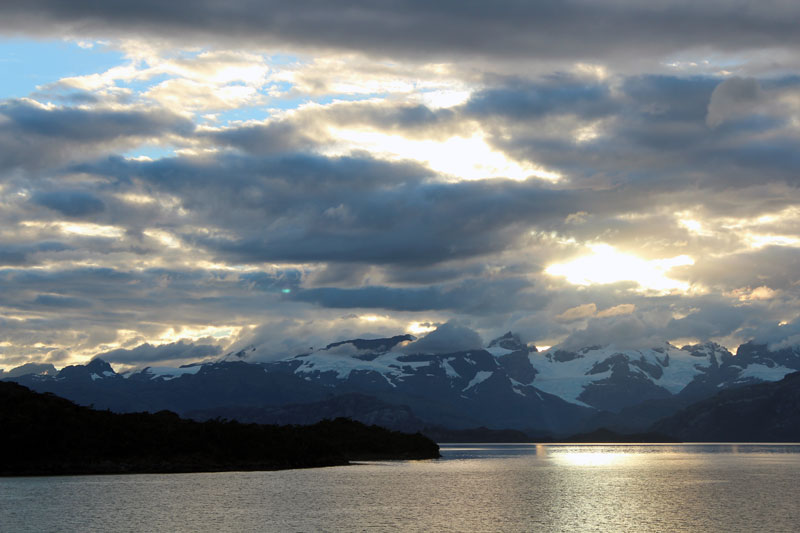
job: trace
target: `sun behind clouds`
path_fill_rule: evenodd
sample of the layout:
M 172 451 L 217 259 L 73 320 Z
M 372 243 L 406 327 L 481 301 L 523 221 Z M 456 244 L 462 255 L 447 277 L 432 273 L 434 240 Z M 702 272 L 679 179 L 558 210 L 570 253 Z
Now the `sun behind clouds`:
M 666 259 L 648 260 L 618 251 L 608 244 L 595 244 L 589 246 L 591 253 L 566 263 L 552 264 L 545 269 L 546 274 L 565 277 L 570 284 L 581 285 L 608 284 L 629 281 L 637 283 L 640 290 L 660 293 L 679 292 L 686 292 L 690 287 L 688 283 L 670 278 L 668 274 L 673 267 L 691 265 L 695 262 L 690 256 L 682 255 Z

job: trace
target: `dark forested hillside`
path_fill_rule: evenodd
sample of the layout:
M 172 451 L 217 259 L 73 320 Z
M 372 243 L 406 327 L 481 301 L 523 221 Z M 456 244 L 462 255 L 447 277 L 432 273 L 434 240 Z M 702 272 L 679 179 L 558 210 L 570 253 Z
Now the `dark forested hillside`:
M 385 459 L 418 459 L 439 457 L 438 445 L 423 436 L 400 433 L 343 419 L 321 422 L 312 426 L 271 426 L 215 420 L 200 422 L 182 419 L 172 412 L 119 414 L 82 407 L 50 394 L 39 394 L 14 383 L 0 382 L 0 425 L 3 429 L 3 437 L 0 441 L 0 475 L 48 475 L 61 474 L 259 470 L 343 465 L 352 460 Z

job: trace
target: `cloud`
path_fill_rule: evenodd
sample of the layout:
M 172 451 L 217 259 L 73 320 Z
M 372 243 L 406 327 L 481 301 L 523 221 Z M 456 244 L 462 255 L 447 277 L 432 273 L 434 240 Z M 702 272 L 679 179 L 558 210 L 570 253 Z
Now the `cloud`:
M 683 274 L 687 279 L 704 283 L 708 286 L 720 289 L 734 290 L 745 286 L 757 284 L 768 287 L 773 290 L 783 289 L 792 290 L 796 285 L 797 279 L 795 273 L 800 267 L 800 248 L 789 246 L 764 246 L 766 247 L 731 253 L 722 257 L 708 257 L 697 264 L 683 268 Z M 736 264 L 736 269 L 730 266 Z
M 144 139 L 172 133 L 182 135 L 192 133 L 195 124 L 185 118 L 163 110 L 155 111 L 86 109 L 75 107 L 48 107 L 32 101 L 16 100 L 0 102 L 0 170 L 7 170 L 16 168 L 39 169 L 96 156 L 111 150 L 134 146 L 141 143 Z
M 40 294 L 35 298 L 34 303 L 36 305 L 50 307 L 71 309 L 69 308 L 86 308 L 92 306 L 92 302 L 87 299 L 68 297 L 50 294 Z
M 298 290 L 290 295 L 291 299 L 333 308 L 377 308 L 401 311 L 451 310 L 463 313 L 485 314 L 489 312 L 534 307 L 542 304 L 541 296 L 525 291 L 532 286 L 527 280 L 512 277 L 498 280 L 488 280 L 472 278 L 449 284 L 433 285 L 422 288 L 402 288 L 377 286 L 346 289 L 335 287 L 324 287 Z
M 508 180 L 483 180 L 450 184 L 425 179 L 432 173 L 410 163 L 390 163 L 366 157 L 340 157 L 328 158 L 312 155 L 291 155 L 282 157 L 225 155 L 214 158 L 175 158 L 153 162 L 137 162 L 112 159 L 100 164 L 78 166 L 75 170 L 125 179 L 138 178 L 164 193 L 179 196 L 183 208 L 200 221 L 213 221 L 221 231 L 182 235 L 186 241 L 210 251 L 221 259 L 242 263 L 327 261 L 356 263 L 426 265 L 501 251 L 515 243 L 525 226 L 550 217 L 563 218 L 567 210 L 589 198 L 551 189 L 535 181 L 519 183 Z
M 749 330 L 748 332 L 752 337 L 753 342 L 757 344 L 767 344 L 771 350 L 777 350 L 793 346 L 800 344 L 800 320 L 796 319 L 788 322 L 765 324 L 760 325 Z
M 560 314 L 555 316 L 556 320 L 564 322 L 570 322 L 587 318 L 594 316 L 596 314 L 597 306 L 593 303 L 589 303 L 567 309 L 567 310 Z
M 148 343 L 142 344 L 132 349 L 117 349 L 98 354 L 94 357 L 102 359 L 109 363 L 138 364 L 180 360 L 198 360 L 220 354 L 221 350 L 219 346 L 200 344 L 195 344 L 181 340 L 173 343 L 155 346 Z
M 611 97 L 611 89 L 608 84 L 562 75 L 554 76 L 542 83 L 534 83 L 528 80 L 508 80 L 505 84 L 482 90 L 473 95 L 465 105 L 465 111 L 468 115 L 481 117 L 490 116 L 501 116 L 517 120 L 528 120 L 555 114 L 575 114 L 585 118 L 597 118 L 609 115 L 618 109 L 618 103 Z
M 620 304 L 601 311 L 597 313 L 597 318 L 605 318 L 610 317 L 630 314 L 634 312 L 636 307 L 634 304 Z
M 511 329 L 543 344 L 645 344 L 682 337 L 742 340 L 793 320 L 800 298 L 795 274 L 800 239 L 797 144 L 800 104 L 794 5 L 768 3 L 748 11 L 719 2 L 642 5 L 631 2 L 541 4 L 501 3 L 310 3 L 301 11 L 285 2 L 197 3 L 192 9 L 147 3 L 94 5 L 35 0 L 30 5 L 0 5 L 0 28 L 23 35 L 80 38 L 110 34 L 107 46 L 121 53 L 120 64 L 99 72 L 48 80 L 30 98 L 0 101 L 0 307 L 4 361 L 79 359 L 120 348 L 187 343 L 256 348 L 261 359 L 290 355 L 349 338 L 419 331 L 419 324 L 465 323 L 484 337 Z M 695 262 L 665 272 L 689 288 L 657 295 L 636 293 L 633 281 L 579 286 L 547 273 L 547 267 L 583 258 L 598 245 L 611 247 L 641 264 L 685 255 Z
M 754 314 L 752 310 L 734 306 L 723 302 L 707 302 L 702 308 L 680 319 L 673 319 L 667 324 L 666 329 L 670 338 L 696 338 L 704 341 L 709 339 L 727 336 L 745 324 Z
M 466 326 L 456 321 L 448 321 L 418 340 L 410 343 L 403 347 L 404 352 L 412 354 L 421 353 L 451 353 L 460 351 L 480 349 L 484 347 L 483 341 L 478 333 Z
M 768 2 L 757 9 L 745 9 L 720 1 L 702 3 L 668 2 L 647 6 L 628 1 L 604 3 L 572 1 L 557 4 L 506 2 L 459 4 L 448 2 L 434 4 L 408 0 L 386 4 L 354 0 L 337 5 L 314 1 L 299 12 L 291 1 L 275 0 L 260 4 L 258 10 L 248 1 L 229 2 L 224 8 L 210 1 L 196 3 L 190 11 L 155 3 L 70 4 L 68 9 L 59 0 L 34 0 L 24 3 L 4 4 L 0 17 L 4 31 L 55 34 L 106 36 L 143 36 L 185 40 L 235 42 L 261 46 L 292 45 L 317 49 L 370 50 L 377 55 L 452 57 L 527 58 L 534 49 L 538 59 L 644 55 L 670 55 L 678 51 L 708 46 L 717 51 L 742 51 L 750 48 L 789 47 L 799 42 L 792 23 L 796 18 L 797 10 L 793 3 Z
M 589 321 L 585 329 L 573 331 L 558 347 L 562 349 L 573 350 L 588 346 L 602 346 L 613 345 L 619 349 L 652 347 L 661 345 L 664 340 L 655 324 L 650 323 L 645 317 L 633 315 L 626 315 L 614 317 L 593 319 Z
M 708 113 L 706 119 L 707 124 L 711 127 L 716 127 L 732 117 L 740 116 L 753 112 L 763 97 L 759 82 L 754 78 L 746 78 L 732 77 L 720 83 L 713 91 L 708 107 Z
M 38 263 L 37 257 L 50 253 L 67 251 L 71 248 L 63 243 L 48 241 L 41 241 L 43 242 L 20 244 L 16 243 L 0 244 L 0 266 L 17 266 L 30 265 Z
M 247 153 L 264 155 L 296 152 L 310 149 L 315 147 L 317 143 L 303 131 L 299 125 L 288 121 L 277 121 L 259 125 L 246 125 L 205 132 L 200 132 L 199 137 L 211 139 L 216 145 L 235 147 Z
M 74 217 L 79 217 L 96 214 L 102 212 L 105 208 L 104 203 L 92 193 L 84 191 L 54 191 L 38 192 L 33 196 L 32 201 L 37 204 L 44 206 L 59 212 L 65 216 Z

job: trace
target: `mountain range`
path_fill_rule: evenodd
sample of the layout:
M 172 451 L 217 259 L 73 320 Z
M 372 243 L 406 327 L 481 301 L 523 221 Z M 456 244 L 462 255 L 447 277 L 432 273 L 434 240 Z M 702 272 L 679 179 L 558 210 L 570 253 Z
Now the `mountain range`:
M 438 353 L 419 352 L 410 334 L 380 339 L 355 339 L 333 343 L 320 349 L 275 361 L 258 362 L 254 347 L 219 359 L 175 367 L 148 367 L 119 374 L 102 358 L 56 371 L 47 366 L 31 365 L 28 373 L 15 369 L 0 376 L 41 392 L 51 392 L 81 404 L 121 412 L 169 410 L 198 419 L 225 418 L 264 423 L 312 423 L 320 419 L 341 416 L 411 432 L 426 428 L 466 429 L 479 427 L 520 430 L 533 434 L 563 435 L 605 427 L 627 431 L 644 431 L 657 421 L 722 391 L 760 383 L 777 381 L 800 368 L 800 348 L 793 347 L 776 350 L 750 342 L 739 346 L 735 355 L 715 342 L 677 347 L 667 343 L 646 348 L 590 346 L 572 351 L 557 347 L 541 352 L 509 332 L 480 349 Z

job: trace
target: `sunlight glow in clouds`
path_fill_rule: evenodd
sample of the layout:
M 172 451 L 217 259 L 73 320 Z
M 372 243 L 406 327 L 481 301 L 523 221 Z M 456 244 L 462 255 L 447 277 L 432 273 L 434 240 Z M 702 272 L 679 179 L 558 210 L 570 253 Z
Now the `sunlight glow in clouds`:
M 683 218 L 685 219 L 679 219 L 678 224 L 684 228 L 692 234 L 704 237 L 709 237 L 715 235 L 711 230 L 706 229 L 702 222 L 695 219 Z
M 567 263 L 549 265 L 544 272 L 554 276 L 563 276 L 572 284 L 583 285 L 606 284 L 627 281 L 637 282 L 641 289 L 658 292 L 685 291 L 689 290 L 689 284 L 669 278 L 667 274 L 672 267 L 691 265 L 695 262 L 690 256 L 683 255 L 667 259 L 647 260 L 617 251 L 614 247 L 606 244 L 589 245 L 592 253 Z
M 384 316 L 374 315 L 359 315 L 358 319 L 365 322 L 372 323 L 385 320 L 388 318 Z
M 406 331 L 416 336 L 420 336 L 428 333 L 436 329 L 436 326 L 429 324 L 425 324 L 418 322 L 410 322 L 406 328 Z
M 561 176 L 557 173 L 514 161 L 489 146 L 481 134 L 477 133 L 470 137 L 452 137 L 444 141 L 410 139 L 405 137 L 371 131 L 344 129 L 331 129 L 331 136 L 343 142 L 337 146 L 327 151 L 325 155 L 339 155 L 354 150 L 363 150 L 388 160 L 413 160 L 422 162 L 435 171 L 460 179 L 471 180 L 489 178 L 508 178 L 516 180 L 524 180 L 531 176 L 551 181 L 557 181 Z
M 172 234 L 166 231 L 158 229 L 148 229 L 143 231 L 143 234 L 147 236 L 157 240 L 164 245 L 169 248 L 179 248 L 181 245 L 180 240 L 178 239 Z
M 161 334 L 157 341 L 151 343 L 155 345 L 174 343 L 183 340 L 197 341 L 206 338 L 222 339 L 236 337 L 244 327 L 240 326 L 233 326 L 229 325 L 217 326 L 187 326 L 179 326 L 170 328 Z
M 442 90 L 425 92 L 420 95 L 421 100 L 425 105 L 431 109 L 447 108 L 462 104 L 469 99 L 471 92 L 466 90 Z
M 12 366 L 61 348 L 55 363 L 78 362 L 109 349 L 196 339 L 224 347 L 258 337 L 268 353 L 313 343 L 407 332 L 421 337 L 449 320 L 464 320 L 486 340 L 510 330 L 539 345 L 557 345 L 595 320 L 626 316 L 645 325 L 644 339 L 678 335 L 659 321 L 666 306 L 675 306 L 698 339 L 732 343 L 796 318 L 800 287 L 800 191 L 796 180 L 800 98 L 795 21 L 799 8 L 791 3 L 748 11 L 716 5 L 714 24 L 702 29 L 674 27 L 653 14 L 704 21 L 708 10 L 686 2 L 659 3 L 645 10 L 613 2 L 580 12 L 548 8 L 544 19 L 535 3 L 502 3 L 452 13 L 436 3 L 315 4 L 261 8 L 235 0 L 224 7 L 194 4 L 191 22 L 179 11 L 141 3 L 124 12 L 109 2 L 96 9 L 48 2 L 0 3 L 0 64 L 5 76 L 0 95 L 0 365 Z M 281 273 L 292 271 L 291 283 L 283 284 Z M 719 313 L 720 300 L 733 311 Z M 297 327 L 275 326 L 285 319 Z
M 66 234 L 72 234 L 89 237 L 120 238 L 124 233 L 124 229 L 120 227 L 108 225 L 103 225 L 91 223 L 69 222 L 61 221 L 44 223 L 37 221 L 21 221 L 20 226 L 29 227 L 40 229 L 45 229 L 53 227 Z
M 792 236 L 778 235 L 762 235 L 750 233 L 746 235 L 746 239 L 752 248 L 762 248 L 768 246 L 777 246 L 800 247 L 800 238 Z

